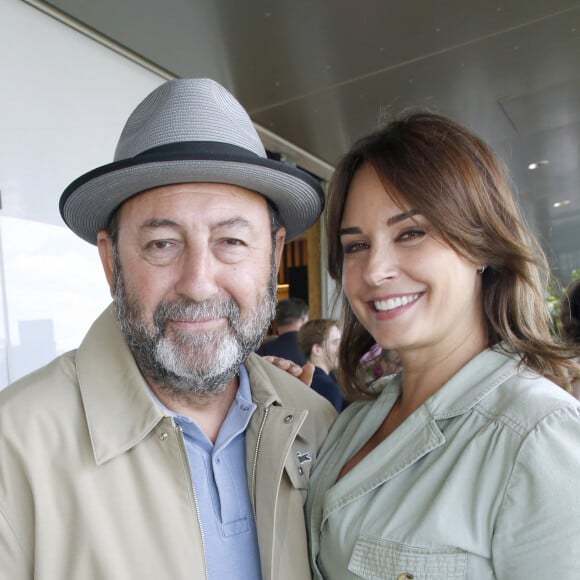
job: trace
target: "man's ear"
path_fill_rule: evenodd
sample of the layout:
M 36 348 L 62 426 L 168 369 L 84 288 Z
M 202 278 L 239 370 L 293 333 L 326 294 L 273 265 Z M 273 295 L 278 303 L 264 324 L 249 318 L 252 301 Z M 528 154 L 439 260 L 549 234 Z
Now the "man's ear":
M 286 235 L 286 230 L 284 227 L 280 227 L 275 237 L 276 249 L 275 247 L 276 269 L 278 270 L 280 266 Z
M 114 259 L 113 244 L 111 238 L 105 230 L 100 230 L 97 235 L 97 245 L 101 261 L 110 290 L 112 296 L 114 292 Z

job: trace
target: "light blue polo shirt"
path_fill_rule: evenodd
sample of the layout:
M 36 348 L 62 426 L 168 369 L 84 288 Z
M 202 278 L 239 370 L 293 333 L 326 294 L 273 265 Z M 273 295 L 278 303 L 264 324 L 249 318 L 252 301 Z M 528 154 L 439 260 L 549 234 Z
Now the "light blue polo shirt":
M 256 406 L 252 401 L 247 370 L 243 365 L 240 369 L 240 383 L 236 397 L 219 432 L 214 445 L 193 420 L 188 417 L 175 413 L 163 405 L 151 391 L 152 396 L 164 411 L 173 417 L 176 424 L 182 429 L 203 531 L 209 580 L 261 580 L 261 571 L 256 526 L 248 489 L 245 444 L 245 431 Z

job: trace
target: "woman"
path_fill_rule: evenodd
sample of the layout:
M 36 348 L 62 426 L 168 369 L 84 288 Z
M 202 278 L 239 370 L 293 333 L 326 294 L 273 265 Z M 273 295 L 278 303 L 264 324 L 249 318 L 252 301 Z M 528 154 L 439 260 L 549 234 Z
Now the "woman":
M 565 391 L 579 372 L 569 349 L 553 342 L 544 296 L 546 261 L 540 249 L 520 219 L 502 168 L 488 146 L 465 129 L 444 117 L 424 112 L 404 116 L 357 143 L 339 164 L 332 181 L 327 204 L 327 242 L 330 274 L 343 292 L 343 336 L 339 356 L 340 380 L 353 403 L 336 420 L 314 469 L 307 505 L 313 574 L 316 578 L 515 579 L 578 578 L 580 545 L 580 404 Z M 399 354 L 402 371 L 366 387 L 360 358 L 376 343 Z

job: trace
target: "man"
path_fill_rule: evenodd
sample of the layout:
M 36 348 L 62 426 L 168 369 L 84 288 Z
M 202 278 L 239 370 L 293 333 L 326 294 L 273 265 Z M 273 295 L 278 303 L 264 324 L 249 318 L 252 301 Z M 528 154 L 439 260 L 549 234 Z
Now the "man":
M 281 357 L 302 366 L 307 362 L 304 356 L 298 345 L 298 332 L 304 323 L 309 320 L 309 312 L 308 305 L 304 300 L 295 297 L 282 300 L 277 304 L 275 318 L 278 335 L 277 337 L 262 344 L 258 351 L 260 355 L 264 356 Z
M 46 580 L 189 579 L 310 579 L 302 510 L 311 466 L 335 413 L 329 405 L 292 377 L 253 354 L 270 322 L 275 306 L 275 280 L 284 241 L 298 235 L 318 218 L 324 201 L 317 183 L 301 171 L 268 159 L 247 113 L 223 87 L 207 79 L 168 81 L 154 91 L 133 111 L 119 139 L 114 162 L 85 174 L 70 185 L 61 196 L 60 211 L 67 225 L 84 240 L 97 245 L 114 302 L 92 326 L 81 346 L 0 393 L 0 568 L 2 578 Z
M 337 320 L 329 319 L 314 319 L 305 323 L 298 333 L 298 343 L 307 361 L 315 366 L 311 384 L 312 389 L 327 399 L 339 412 L 345 407 L 346 403 L 333 373 L 338 369 L 338 353 L 341 337 L 341 332 Z

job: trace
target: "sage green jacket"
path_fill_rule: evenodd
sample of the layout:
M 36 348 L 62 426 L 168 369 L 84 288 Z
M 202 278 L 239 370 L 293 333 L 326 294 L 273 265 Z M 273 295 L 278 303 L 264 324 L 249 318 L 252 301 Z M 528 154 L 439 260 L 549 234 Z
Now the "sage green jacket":
M 307 506 L 314 577 L 332 580 L 364 579 L 469 580 L 578 580 L 580 576 L 580 403 L 548 380 L 518 367 L 516 358 L 488 349 L 467 364 L 397 429 L 337 482 L 337 477 L 344 464 L 376 432 L 401 391 L 401 375 L 377 385 L 383 389 L 376 401 L 351 404 L 338 418 L 322 448 L 312 476 Z
M 79 349 L 65 355 L 0 392 L 0 578 L 8 580 L 190 580 L 206 578 L 203 543 L 183 438 L 170 416 L 164 416 L 153 400 L 117 325 L 113 310 L 109 307 L 94 324 Z M 310 579 L 303 509 L 310 469 L 335 414 L 330 404 L 290 376 L 253 354 L 247 362 L 253 399 L 257 406 L 246 434 L 249 486 L 255 511 L 264 580 Z

